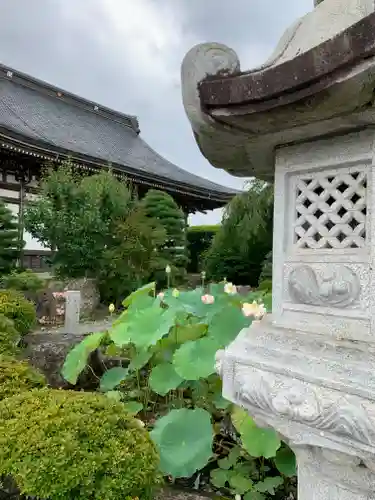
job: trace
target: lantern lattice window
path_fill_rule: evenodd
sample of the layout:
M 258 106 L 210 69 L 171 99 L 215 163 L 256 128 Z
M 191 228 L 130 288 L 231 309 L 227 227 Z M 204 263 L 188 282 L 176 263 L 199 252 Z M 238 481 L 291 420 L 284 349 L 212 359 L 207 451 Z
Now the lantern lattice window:
M 350 172 L 333 175 L 319 174 L 309 178 L 299 177 L 296 182 L 296 216 L 294 226 L 294 243 L 298 249 L 336 249 L 361 248 L 365 246 L 366 238 L 366 194 L 367 182 L 366 173 L 362 171 Z

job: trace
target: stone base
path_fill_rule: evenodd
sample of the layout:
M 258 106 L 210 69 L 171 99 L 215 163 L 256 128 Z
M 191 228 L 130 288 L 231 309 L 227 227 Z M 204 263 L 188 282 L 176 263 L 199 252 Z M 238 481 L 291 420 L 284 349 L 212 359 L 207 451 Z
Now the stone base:
M 275 428 L 295 451 L 297 456 L 299 479 L 299 500 L 322 500 L 327 499 L 358 500 L 374 498 L 368 494 L 375 491 L 375 427 L 375 358 L 374 347 L 365 343 L 340 340 L 275 326 L 271 316 L 242 331 L 236 340 L 224 351 L 219 350 L 217 368 L 223 380 L 223 396 L 246 409 L 260 426 Z

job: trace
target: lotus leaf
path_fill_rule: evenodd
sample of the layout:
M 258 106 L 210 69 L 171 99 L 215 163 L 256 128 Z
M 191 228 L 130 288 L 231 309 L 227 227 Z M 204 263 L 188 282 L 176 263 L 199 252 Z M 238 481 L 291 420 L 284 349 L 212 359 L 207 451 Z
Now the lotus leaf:
M 73 385 L 77 383 L 78 378 L 80 374 L 84 369 L 86 367 L 89 355 L 98 348 L 101 342 L 106 335 L 106 332 L 101 332 L 99 333 L 94 333 L 88 336 L 71 350 L 66 357 L 62 370 L 62 375 L 66 381 Z
M 119 367 L 115 367 L 106 371 L 101 378 L 100 383 L 100 390 L 104 392 L 111 391 L 121 383 L 127 376 L 129 372 L 128 368 Z
M 296 475 L 296 458 L 294 452 L 289 448 L 284 446 L 284 447 L 278 450 L 275 459 L 275 463 L 278 470 L 287 477 L 291 477 Z
M 163 473 L 175 477 L 190 477 L 198 470 L 204 467 L 212 455 L 213 433 L 211 422 L 210 414 L 204 410 L 199 408 L 193 410 L 187 409 L 173 410 L 168 414 L 157 421 L 153 430 L 150 435 L 158 449 L 160 457 L 160 466 Z
M 201 378 L 205 378 L 215 372 L 215 355 L 219 347 L 218 342 L 212 338 L 205 337 L 198 340 L 185 343 L 176 351 L 173 358 L 173 362 L 176 372 L 182 377 L 187 380 L 197 380 Z
M 149 382 L 151 389 L 156 393 L 162 396 L 166 395 L 169 391 L 175 389 L 180 385 L 183 380 L 176 372 L 172 364 L 170 363 L 162 363 L 153 368 L 150 375 Z
M 260 428 L 256 426 L 250 427 L 249 425 L 241 434 L 242 443 L 247 452 L 253 457 L 262 457 L 269 458 L 274 457 L 281 444 L 281 442 L 277 434 L 274 430 Z
M 136 401 L 128 401 L 124 403 L 124 406 L 126 410 L 129 414 L 134 415 L 138 414 L 143 408 L 143 405 L 140 403 Z
M 235 307 L 230 304 L 226 304 L 226 306 L 220 308 L 213 317 L 209 327 L 208 335 L 216 340 L 220 345 L 220 347 L 224 347 L 234 340 L 242 329 L 251 324 L 251 319 L 244 316 L 239 307 Z

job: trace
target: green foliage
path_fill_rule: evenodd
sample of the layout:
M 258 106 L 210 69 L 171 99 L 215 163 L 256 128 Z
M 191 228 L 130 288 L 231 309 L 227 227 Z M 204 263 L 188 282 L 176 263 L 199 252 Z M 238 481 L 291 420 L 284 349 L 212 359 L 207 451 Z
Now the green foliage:
M 135 207 L 126 219 L 118 224 L 112 237 L 112 241 L 103 252 L 101 270 L 99 275 L 101 298 L 108 303 L 116 303 L 118 298 L 126 295 L 146 281 L 155 268 L 159 266 L 160 258 L 156 250 L 165 240 L 165 232 L 163 228 L 145 215 L 144 209 L 140 207 Z
M 4 202 L 0 198 L 0 275 L 8 273 L 15 266 L 21 247 L 19 240 L 19 228 L 16 220 L 12 213 L 7 207 Z
M 36 313 L 34 304 L 25 298 L 21 292 L 9 289 L 10 290 L 0 290 L 0 314 L 5 316 L 13 321 L 16 329 L 19 333 L 22 336 L 28 333 L 36 323 Z
M 104 332 L 89 334 L 83 341 L 75 346 L 69 353 L 65 361 L 62 372 L 63 377 L 71 384 L 76 384 L 80 373 L 85 369 L 90 354 L 97 349 L 105 337 L 106 333 Z
M 177 410 L 173 410 L 167 415 L 158 420 L 153 431 L 151 432 L 151 436 L 158 448 L 160 455 L 160 466 L 163 473 L 177 477 L 189 477 L 197 470 L 205 466 L 212 455 L 213 431 L 210 415 L 207 411 L 198 408 L 194 410 L 183 409 Z
M 46 385 L 46 382 L 44 376 L 25 361 L 20 361 L 10 356 L 4 355 L 0 355 L 0 401 L 4 399 L 20 393 L 24 391 L 28 391 L 35 388 L 40 388 Z
M 11 355 L 16 355 L 18 352 L 17 343 L 18 345 L 20 335 L 17 331 L 14 326 L 14 322 L 10 319 L 1 314 L 0 315 L 0 355 L 4 354 Z
M 264 281 L 272 281 L 272 269 L 273 263 L 272 261 L 273 255 L 271 250 L 266 256 L 263 262 L 262 267 L 261 273 L 259 279 L 259 283 L 263 282 Z
M 265 473 L 275 474 L 276 467 L 282 475 L 291 476 L 296 475 L 295 457 L 292 451 L 285 445 L 280 449 L 281 443 L 275 431 L 268 429 L 259 429 L 246 411 L 238 407 L 234 407 L 232 411 L 232 421 L 241 438 L 242 447 L 234 446 L 226 457 L 218 461 L 218 468 L 211 471 L 211 483 L 221 490 L 228 491 L 232 494 L 244 495 L 244 499 L 266 499 L 265 494 L 274 495 L 276 490 L 285 482 L 282 476 L 268 475 Z M 273 457 L 271 461 L 265 462 L 265 458 Z M 259 465 L 256 460 L 260 460 Z
M 284 483 L 281 478 L 272 479 L 277 472 L 275 461 L 276 455 L 282 473 L 290 472 L 286 457 L 278 452 L 281 443 L 276 433 L 270 429 L 259 429 L 247 414 L 236 408 L 232 416 L 232 405 L 221 396 L 222 389 L 221 382 L 215 371 L 215 355 L 218 349 L 226 347 L 237 335 L 242 328 L 250 325 L 252 320 L 244 316 L 241 309 L 244 302 L 262 301 L 270 307 L 269 296 L 261 292 L 251 293 L 247 296 L 225 294 L 224 283 L 189 291 L 168 290 L 161 296 L 155 297 L 155 283 L 150 283 L 130 295 L 123 303 L 126 309 L 105 336 L 105 343 L 122 349 L 128 359 L 123 359 L 123 366 L 110 369 L 101 377 L 100 388 L 110 398 L 121 402 L 131 408 L 134 414 L 141 412 L 143 419 L 153 427 L 151 435 L 160 454 L 162 472 L 173 477 L 188 476 L 206 465 L 208 461 L 220 459 L 234 443 L 222 443 L 216 421 L 231 415 L 243 443 L 237 468 L 225 488 L 232 492 L 250 491 L 260 499 L 266 487 Z M 88 354 L 86 348 L 76 346 L 68 356 L 63 369 L 64 377 L 71 382 L 75 381 L 87 362 Z M 263 468 L 259 475 L 259 469 L 264 460 L 272 461 L 273 469 Z M 207 293 L 213 294 L 213 303 L 204 303 L 202 296 Z M 253 489 L 248 489 L 250 469 L 256 474 L 251 478 Z M 218 453 L 213 451 L 212 442 L 222 450 Z
M 173 277 L 176 281 L 180 279 L 185 275 L 186 267 L 188 262 L 187 253 L 186 230 L 186 223 L 184 213 L 170 195 L 164 192 L 156 190 L 149 190 L 143 199 L 141 205 L 148 217 L 152 219 L 153 223 L 161 226 L 164 230 L 165 234 L 163 242 L 157 246 L 157 251 L 159 259 L 155 262 L 152 275 L 159 283 L 163 283 L 165 279 L 165 271 L 166 265 L 171 265 Z
M 263 260 L 272 247 L 273 203 L 273 186 L 265 184 L 259 181 L 255 181 L 247 192 L 237 195 L 229 204 L 226 209 L 221 226 L 214 238 L 211 247 L 207 253 L 205 267 L 208 277 L 215 280 L 220 280 L 225 277 L 230 281 L 240 284 L 256 287 L 261 271 Z
M 0 402 L 0 433 L 1 437 L 0 458 L 0 473 L 14 478 L 22 493 L 28 496 L 53 500 L 116 500 L 120 498 L 130 498 L 151 499 L 155 488 L 160 482 L 158 470 L 158 456 L 147 432 L 139 426 L 139 422 L 129 415 L 122 405 L 104 396 L 79 392 L 46 389 L 26 392 Z
M 44 245 L 54 250 L 52 261 L 57 276 L 71 278 L 84 277 L 93 278 L 98 281 L 102 302 L 116 302 L 142 283 L 154 267 L 157 254 L 154 249 L 165 240 L 164 231 L 158 223 L 149 219 L 140 206 L 130 187 L 117 179 L 110 171 L 88 176 L 77 175 L 71 164 L 67 163 L 57 170 L 47 170 L 44 174 L 40 188 L 40 195 L 36 201 L 30 203 L 25 214 L 25 228 Z
M 232 420 L 236 429 L 240 434 L 244 449 L 253 457 L 262 457 L 269 458 L 274 456 L 281 445 L 281 442 L 276 432 L 269 429 L 259 429 L 255 423 L 245 410 L 235 407 L 232 414 Z
M 25 227 L 29 232 L 46 246 L 56 250 L 53 257 L 53 264 L 60 275 L 69 277 L 96 276 L 98 271 L 98 264 L 102 258 L 103 250 L 114 234 L 114 228 L 120 218 L 128 215 L 130 208 L 134 204 L 132 195 L 129 189 L 108 172 L 101 173 L 96 175 L 83 177 L 75 172 L 71 164 L 67 163 L 57 170 L 48 170 L 44 172 L 40 187 L 40 195 L 36 201 L 30 203 L 25 214 Z
M 218 461 L 219 468 L 215 469 L 211 471 L 211 481 L 213 485 L 221 490 L 227 490 L 234 495 L 244 495 L 243 499 L 265 499 L 264 493 L 268 493 L 273 496 L 277 488 L 283 484 L 283 479 L 279 476 L 271 476 L 259 478 L 259 473 L 254 464 L 238 445 L 232 448 L 227 457 Z
M 100 381 L 100 390 L 104 392 L 111 391 L 117 387 L 127 376 L 128 372 L 128 368 L 118 367 L 113 367 L 105 372 Z
M 264 280 L 259 283 L 258 290 L 261 291 L 272 292 L 272 280 Z
M 17 273 L 16 269 L 9 274 L 1 278 L 1 283 L 3 287 L 9 289 L 9 288 L 20 291 L 25 292 L 32 292 L 36 293 L 43 289 L 45 285 L 45 281 L 32 271 L 28 269 Z
M 172 390 L 177 389 L 183 381 L 185 379 L 177 373 L 175 368 L 172 363 L 166 362 L 157 365 L 152 369 L 149 380 L 150 388 L 157 394 L 164 396 Z
M 192 226 L 187 228 L 187 242 L 188 246 L 189 262 L 187 270 L 190 273 L 197 273 L 201 271 L 205 254 L 211 245 L 214 237 L 220 227 L 219 225 L 206 226 Z
M 281 473 L 287 477 L 292 477 L 296 475 L 296 458 L 292 450 L 288 446 L 284 444 L 283 447 L 278 450 L 275 459 L 275 463 L 277 468 Z

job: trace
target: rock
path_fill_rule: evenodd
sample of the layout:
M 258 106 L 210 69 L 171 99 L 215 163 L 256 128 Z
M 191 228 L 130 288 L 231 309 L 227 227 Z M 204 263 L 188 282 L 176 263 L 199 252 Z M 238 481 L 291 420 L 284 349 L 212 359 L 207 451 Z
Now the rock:
M 77 279 L 73 279 L 67 280 L 63 282 L 55 281 L 51 282 L 49 286 L 54 291 L 63 291 L 72 290 L 81 292 L 81 316 L 88 316 L 94 312 L 98 308 L 100 301 L 100 297 L 99 292 L 94 279 L 84 278 Z
M 83 340 L 90 333 L 105 331 L 109 329 L 112 323 L 112 318 L 107 320 L 80 324 L 76 333 L 66 333 L 60 328 L 46 330 L 45 329 L 30 333 L 22 340 L 25 345 L 25 350 L 24 354 L 31 364 L 43 372 L 45 375 L 49 384 L 55 388 L 72 388 L 61 376 L 61 370 L 67 355 L 72 348 Z M 89 362 L 92 370 L 88 369 L 79 379 L 76 388 L 89 389 L 95 389 L 98 385 L 98 379 L 104 372 L 106 367 L 118 366 L 120 361 L 119 358 L 111 358 L 103 356 L 99 351 L 95 351 L 90 357 Z
M 80 312 L 81 316 L 89 315 L 96 310 L 99 305 L 100 301 L 100 297 L 98 289 L 95 280 L 86 278 L 81 279 L 71 280 L 65 284 L 64 290 L 76 290 L 81 292 Z
M 48 332 L 32 333 L 26 336 L 24 340 L 26 347 L 25 352 L 25 356 L 33 366 L 37 368 L 44 373 L 49 385 L 54 388 L 67 388 L 72 386 L 65 381 L 61 375 L 61 371 L 66 357 L 70 350 L 87 336 L 89 332 L 79 334 L 59 333 L 53 333 Z M 87 372 L 81 376 L 77 385 L 81 388 L 90 388 L 97 386 L 97 379 L 91 371 L 87 370 Z M 90 360 L 90 366 L 97 368 L 100 363 L 97 359 L 97 355 L 94 354 Z M 99 377 L 102 369 L 99 369 Z
M 252 292 L 252 288 L 249 286 L 240 285 L 236 287 L 239 294 L 245 296 Z

